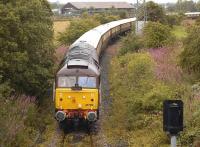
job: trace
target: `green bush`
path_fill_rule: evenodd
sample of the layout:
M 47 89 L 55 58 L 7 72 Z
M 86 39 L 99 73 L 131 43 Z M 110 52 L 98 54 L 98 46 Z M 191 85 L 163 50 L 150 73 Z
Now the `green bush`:
M 1 82 L 0 87 L 0 99 L 4 99 L 8 98 L 11 94 L 11 92 L 15 91 L 11 88 L 10 83 L 11 82 L 7 81 L 3 82 L 2 77 L 1 75 L 0 77 L 0 84 Z
M 166 46 L 171 44 L 173 39 L 175 38 L 173 37 L 171 32 L 170 27 L 167 26 L 157 22 L 148 22 L 146 26 L 145 26 L 143 31 L 144 33 L 144 40 L 146 47 L 151 48 L 156 48 Z
M 145 122 L 146 114 L 153 114 L 157 113 L 162 110 L 162 103 L 164 99 L 168 98 L 172 98 L 175 92 L 169 87 L 163 83 L 157 80 L 154 75 L 154 64 L 150 56 L 146 53 L 134 53 L 132 54 L 127 54 L 118 58 L 116 58 L 112 61 L 110 75 L 110 79 L 111 95 L 113 98 L 112 114 L 114 115 L 112 121 L 123 120 L 115 124 L 123 127 L 124 125 L 126 129 L 131 130 L 143 127 L 147 125 L 151 122 L 151 119 L 146 119 Z M 126 124 L 123 123 L 125 120 Z
M 122 38 L 121 43 L 122 44 L 120 49 L 119 51 L 119 55 L 123 55 L 129 52 L 136 52 L 143 46 L 141 38 L 133 32 L 130 33 L 126 36 Z
M 100 23 L 97 21 L 91 18 L 85 18 L 83 19 L 75 19 L 70 22 L 70 26 L 66 29 L 64 33 L 60 33 L 59 37 L 58 35 L 58 40 L 61 44 L 65 44 L 70 45 L 72 43 L 82 35 L 86 32 L 95 27 L 99 25 Z
M 198 146 L 200 142 L 199 143 L 200 137 L 200 122 L 199 124 L 200 120 L 200 109 L 197 109 L 192 115 L 193 116 L 188 116 L 186 124 L 185 123 L 186 127 L 184 131 L 181 135 L 181 141 L 182 145 L 191 145 L 191 144 L 195 146 Z M 198 105 L 197 108 L 199 108 L 200 105 Z M 189 118 L 191 119 L 188 120 L 188 118 Z
M 127 11 L 119 11 L 119 15 L 120 19 L 124 19 L 127 18 L 127 14 L 128 16 Z
M 184 41 L 184 50 L 181 54 L 180 59 L 180 61 L 182 68 L 191 73 L 193 73 L 197 74 L 198 78 L 200 75 L 200 57 L 200 26 L 197 25 L 190 28 L 187 36 Z
M 169 144 L 167 137 L 162 131 L 162 108 L 163 100 L 167 99 L 171 99 L 175 98 L 177 92 L 176 88 L 170 86 L 160 80 L 156 79 L 155 74 L 155 64 L 151 57 L 148 53 L 127 53 L 125 55 L 113 58 L 111 64 L 109 80 L 110 82 L 110 93 L 112 100 L 112 106 L 110 111 L 109 116 L 104 124 L 106 129 L 109 129 L 108 137 L 111 141 L 115 142 L 120 139 L 128 140 L 129 145 L 134 146 L 148 145 L 149 146 L 161 146 Z
M 195 24 L 198 25 L 200 25 L 200 15 L 196 20 Z
M 166 18 L 167 20 L 167 24 L 171 27 L 173 27 L 175 25 L 180 25 L 180 24 L 182 20 L 183 19 L 181 15 L 167 15 Z

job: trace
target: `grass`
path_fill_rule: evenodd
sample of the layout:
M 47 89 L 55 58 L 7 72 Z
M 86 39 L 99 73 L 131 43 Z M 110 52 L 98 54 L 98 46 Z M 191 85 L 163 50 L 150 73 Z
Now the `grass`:
M 177 39 L 182 39 L 186 37 L 187 35 L 186 28 L 183 26 L 174 26 L 172 30 L 172 32 L 175 36 Z
M 60 33 L 64 32 L 66 28 L 68 28 L 70 24 L 70 21 L 68 20 L 60 20 L 58 21 L 59 20 L 53 22 L 54 36 L 54 42 L 55 46 L 59 46 L 59 41 L 58 43 L 57 38 L 59 34 Z
M 57 37 L 59 33 L 64 32 L 67 27 L 69 27 L 70 23 L 70 21 L 66 20 L 62 20 L 64 21 L 54 21 L 53 27 L 54 29 L 54 33 L 55 39 Z

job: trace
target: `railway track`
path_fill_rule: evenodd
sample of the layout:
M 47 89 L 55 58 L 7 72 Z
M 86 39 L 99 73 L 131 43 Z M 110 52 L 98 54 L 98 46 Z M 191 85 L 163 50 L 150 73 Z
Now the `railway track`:
M 116 55 L 117 51 L 116 51 L 119 46 L 120 46 L 118 42 L 114 42 L 116 43 L 110 45 L 105 51 L 101 59 L 102 75 L 101 76 L 102 81 L 101 81 L 104 86 L 102 87 L 103 95 L 102 102 L 101 106 L 100 119 L 93 127 L 87 127 L 87 130 L 85 126 L 79 126 L 78 128 L 74 129 L 70 129 L 63 132 L 61 136 L 60 147 L 68 147 L 81 146 L 86 147 L 84 146 L 91 147 L 97 147 L 95 146 L 102 147 L 106 147 L 110 146 L 107 142 L 106 136 L 105 135 L 102 129 L 103 126 L 102 121 L 108 114 L 107 114 L 109 110 L 111 104 L 111 100 L 109 96 L 109 90 L 108 75 L 108 71 L 109 67 L 108 66 L 110 62 L 110 59 Z
M 91 147 L 95 147 L 95 142 L 94 138 L 95 134 L 97 134 L 95 129 L 91 126 L 87 127 L 87 130 L 84 125 L 82 127 L 82 125 L 80 126 L 75 126 L 78 128 L 75 128 L 67 130 L 63 130 L 62 138 L 61 143 L 61 145 L 59 146 L 64 147 L 79 146 L 79 145 Z

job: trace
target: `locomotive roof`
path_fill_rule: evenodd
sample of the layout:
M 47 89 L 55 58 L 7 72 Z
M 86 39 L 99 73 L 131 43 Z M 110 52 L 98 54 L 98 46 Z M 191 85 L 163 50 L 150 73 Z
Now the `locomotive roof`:
M 97 61 L 98 63 L 98 57 L 96 51 L 96 49 L 92 46 L 89 44 L 82 41 L 83 42 L 78 43 L 80 44 L 76 44 L 73 46 L 71 46 L 69 51 L 66 57 L 68 57 L 65 59 L 67 59 L 66 61 L 70 60 L 75 58 L 80 59 L 88 60 L 88 62 L 92 62 L 89 60 L 93 59 Z

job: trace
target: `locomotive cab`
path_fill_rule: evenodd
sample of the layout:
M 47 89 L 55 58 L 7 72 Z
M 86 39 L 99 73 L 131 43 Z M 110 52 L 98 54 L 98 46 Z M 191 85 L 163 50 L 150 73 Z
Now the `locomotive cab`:
M 77 119 L 86 120 L 92 122 L 96 121 L 98 119 L 99 115 L 98 111 L 99 107 L 99 86 L 100 82 L 99 77 L 99 72 L 95 65 L 95 64 L 88 63 L 87 61 L 79 59 L 73 59 L 60 69 L 56 76 L 55 99 L 55 103 L 56 113 L 55 118 L 60 122 L 66 119 L 69 120 Z

